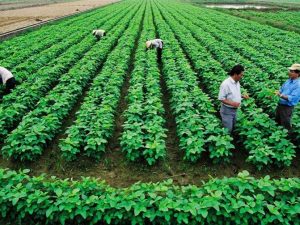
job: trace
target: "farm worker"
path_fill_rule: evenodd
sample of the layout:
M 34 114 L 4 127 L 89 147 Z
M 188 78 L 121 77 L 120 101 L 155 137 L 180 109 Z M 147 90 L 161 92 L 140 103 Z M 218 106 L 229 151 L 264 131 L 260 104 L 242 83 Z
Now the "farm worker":
M 0 66 L 0 73 L 3 86 L 4 84 L 5 86 L 5 94 L 7 94 L 11 92 L 11 91 L 15 86 L 16 85 L 16 81 L 13 75 L 9 70 L 5 68 Z
M 146 41 L 146 46 L 147 50 L 150 49 L 155 48 L 157 49 L 158 61 L 161 62 L 162 53 L 163 45 L 163 41 L 160 39 L 152 39 L 154 40 L 150 40 Z
M 92 34 L 95 36 L 98 41 L 104 36 L 106 36 L 106 31 L 105 30 L 97 29 L 98 30 L 93 30 Z
M 300 78 L 299 80 L 300 72 L 300 64 L 293 64 L 289 69 L 288 73 L 289 79 L 281 86 L 280 90 L 275 92 L 276 95 L 279 96 L 279 100 L 278 105 L 276 109 L 276 121 L 290 132 L 292 127 L 291 122 L 291 120 L 294 108 L 298 103 L 300 100 Z
M 235 126 L 237 117 L 237 109 L 240 107 L 242 98 L 248 99 L 250 97 L 247 95 L 242 95 L 240 89 L 240 84 L 239 82 L 243 76 L 244 71 L 244 67 L 241 65 L 235 65 L 231 70 L 229 73 L 229 77 L 223 81 L 220 87 L 218 99 L 221 101 L 221 107 L 220 112 L 223 126 L 228 129 L 228 130 L 231 134 Z

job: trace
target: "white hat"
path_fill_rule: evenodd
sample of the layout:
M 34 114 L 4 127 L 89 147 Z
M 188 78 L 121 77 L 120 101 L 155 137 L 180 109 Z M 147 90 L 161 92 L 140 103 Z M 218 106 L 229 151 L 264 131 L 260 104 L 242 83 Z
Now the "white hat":
M 146 41 L 146 47 L 149 48 L 151 47 L 151 41 Z

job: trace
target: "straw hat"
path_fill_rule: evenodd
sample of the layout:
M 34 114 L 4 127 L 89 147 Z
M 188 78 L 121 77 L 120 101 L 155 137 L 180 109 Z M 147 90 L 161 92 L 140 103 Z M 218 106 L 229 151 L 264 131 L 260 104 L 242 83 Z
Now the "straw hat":
M 294 64 L 288 69 L 291 70 L 296 70 L 300 71 L 300 64 Z

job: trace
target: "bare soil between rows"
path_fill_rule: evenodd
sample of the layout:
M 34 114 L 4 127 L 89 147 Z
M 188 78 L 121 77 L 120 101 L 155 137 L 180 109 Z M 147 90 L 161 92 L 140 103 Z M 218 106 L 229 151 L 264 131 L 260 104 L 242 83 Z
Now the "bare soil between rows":
M 35 6 L 29 7 L 10 10 L 1 11 L 0 16 L 0 34 L 11 31 L 31 25 L 37 24 L 43 21 L 47 21 L 48 20 L 81 12 L 113 3 L 120 0 L 80 0 L 78 1 L 61 3 L 45 5 L 41 6 Z
M 8 168 L 16 170 L 23 169 L 30 169 L 33 176 L 44 173 L 49 176 L 56 176 L 60 178 L 72 178 L 76 180 L 82 177 L 95 177 L 105 181 L 110 185 L 116 187 L 127 187 L 137 182 L 157 182 L 169 179 L 173 179 L 174 183 L 180 185 L 186 185 L 190 184 L 201 185 L 203 181 L 207 181 L 213 177 L 219 178 L 236 176 L 240 172 L 244 170 L 249 171 L 252 176 L 259 178 L 268 175 L 272 178 L 277 178 L 300 177 L 300 151 L 297 152 L 297 156 L 290 167 L 280 168 L 273 166 L 266 166 L 260 171 L 254 166 L 246 162 L 247 152 L 241 149 L 234 150 L 233 155 L 229 163 L 220 163 L 214 164 L 209 158 L 209 154 L 203 154 L 201 159 L 196 163 L 187 162 L 183 160 L 183 153 L 171 143 L 177 143 L 176 136 L 172 135 L 168 137 L 167 150 L 167 156 L 164 160 L 153 166 L 149 166 L 144 162 L 129 162 L 119 147 L 113 148 L 109 148 L 100 161 L 97 162 L 85 157 L 79 157 L 75 162 L 67 162 L 60 157 L 60 153 L 58 147 L 54 150 L 46 152 L 41 158 L 34 162 L 23 163 L 4 159 L 0 156 L 0 168 Z M 109 144 L 112 146 L 118 146 L 118 142 Z

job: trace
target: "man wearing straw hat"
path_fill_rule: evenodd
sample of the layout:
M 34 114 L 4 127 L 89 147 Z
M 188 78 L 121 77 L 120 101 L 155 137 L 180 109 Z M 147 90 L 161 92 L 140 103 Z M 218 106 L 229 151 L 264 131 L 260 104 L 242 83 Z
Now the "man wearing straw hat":
M 152 48 L 156 48 L 157 50 L 158 62 L 161 62 L 162 53 L 163 45 L 163 41 L 160 39 L 153 39 L 155 40 L 150 40 L 146 41 L 146 46 L 147 50 Z
M 281 125 L 285 128 L 290 132 L 292 127 L 291 122 L 291 120 L 294 108 L 298 103 L 300 100 L 300 78 L 299 80 L 300 72 L 300 64 L 293 64 L 289 69 L 288 73 L 289 79 L 281 86 L 280 90 L 275 92 L 276 95 L 280 97 L 276 111 L 276 122 Z

